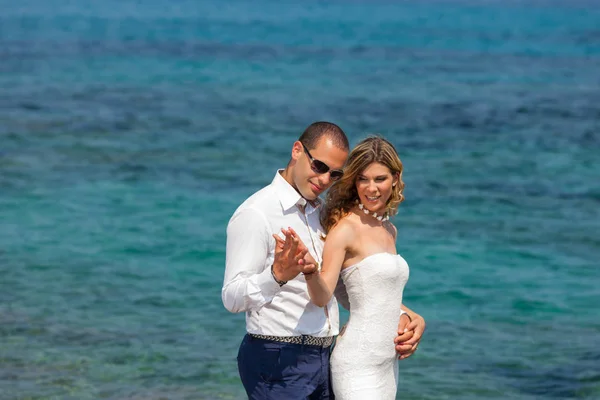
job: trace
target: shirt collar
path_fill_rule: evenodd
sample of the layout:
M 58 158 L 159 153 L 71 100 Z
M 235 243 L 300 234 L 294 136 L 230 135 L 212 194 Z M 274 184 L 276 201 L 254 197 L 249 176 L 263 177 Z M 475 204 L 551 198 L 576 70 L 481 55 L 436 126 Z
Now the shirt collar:
M 302 206 L 306 206 L 306 213 L 309 214 L 320 208 L 324 201 L 318 198 L 311 202 L 309 202 L 300 195 L 282 176 L 283 168 L 277 171 L 272 183 L 275 188 L 284 211 L 286 211 L 297 205 Z

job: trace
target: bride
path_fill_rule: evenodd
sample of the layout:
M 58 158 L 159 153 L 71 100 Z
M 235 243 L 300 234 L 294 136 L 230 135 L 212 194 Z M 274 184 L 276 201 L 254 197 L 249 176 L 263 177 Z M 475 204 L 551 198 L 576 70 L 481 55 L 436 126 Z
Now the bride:
M 345 285 L 350 305 L 350 317 L 344 331 L 339 335 L 331 357 L 331 377 L 336 400 L 395 399 L 398 382 L 398 365 L 394 339 L 398 335 L 397 326 L 400 317 L 406 309 L 402 304 L 403 290 L 409 276 L 408 264 L 396 251 L 397 228 L 389 221 L 389 216 L 395 214 L 399 205 L 403 200 L 402 164 L 392 144 L 381 137 L 369 137 L 358 144 L 350 153 L 342 179 L 334 184 L 328 192 L 325 208 L 321 215 L 321 222 L 326 235 L 321 272 L 305 276 L 312 303 L 323 307 L 330 301 L 340 277 Z

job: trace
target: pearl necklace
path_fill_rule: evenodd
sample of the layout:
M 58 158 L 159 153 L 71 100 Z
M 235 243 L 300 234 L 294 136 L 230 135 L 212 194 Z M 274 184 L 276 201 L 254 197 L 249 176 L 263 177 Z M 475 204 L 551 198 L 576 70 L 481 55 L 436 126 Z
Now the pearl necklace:
M 365 214 L 369 215 L 369 214 L 376 218 L 379 221 L 387 221 L 389 220 L 389 216 L 387 212 L 386 212 L 381 215 L 379 215 L 375 212 L 370 212 L 359 200 L 355 201 L 357 202 L 359 209 L 365 213 Z

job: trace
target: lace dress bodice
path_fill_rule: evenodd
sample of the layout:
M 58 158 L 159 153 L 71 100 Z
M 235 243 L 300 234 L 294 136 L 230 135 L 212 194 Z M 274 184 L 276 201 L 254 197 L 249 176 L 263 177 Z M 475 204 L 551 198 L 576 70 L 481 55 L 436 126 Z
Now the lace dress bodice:
M 409 276 L 409 269 L 405 260 L 399 255 L 388 253 L 376 253 L 343 270 L 341 276 L 346 287 L 350 306 L 350 320 L 338 338 L 331 359 L 331 367 L 333 390 L 337 400 L 394 399 L 396 395 L 398 379 L 398 366 L 394 340 L 397 335 L 398 322 L 400 318 L 403 290 Z

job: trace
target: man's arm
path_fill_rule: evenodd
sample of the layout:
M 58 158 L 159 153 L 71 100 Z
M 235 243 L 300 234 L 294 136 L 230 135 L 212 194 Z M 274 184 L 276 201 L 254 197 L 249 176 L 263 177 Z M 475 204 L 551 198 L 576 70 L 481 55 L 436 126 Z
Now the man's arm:
M 271 301 L 281 288 L 273 278 L 270 268 L 265 266 L 271 244 L 271 233 L 265 216 L 257 210 L 251 209 L 246 209 L 232 216 L 227 228 L 226 264 L 222 294 L 222 300 L 226 309 L 234 313 L 258 310 Z

